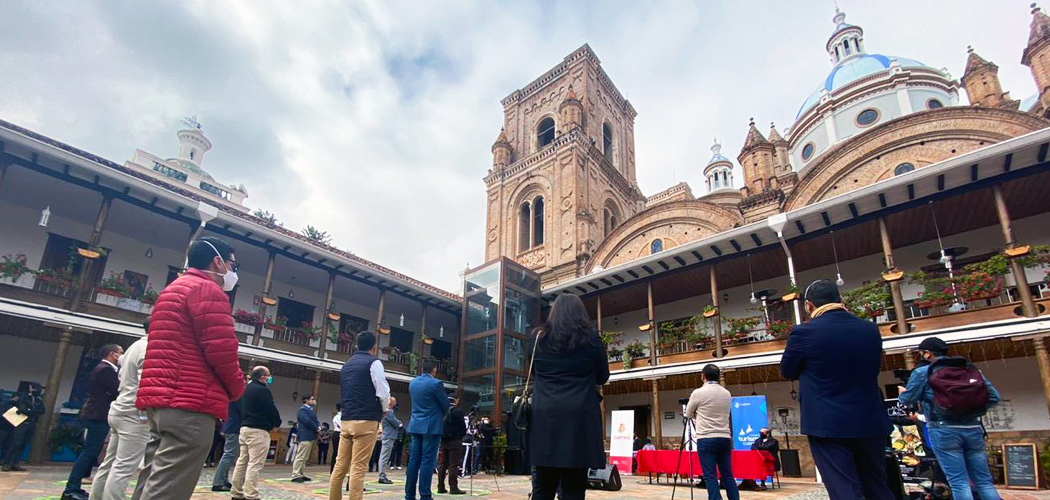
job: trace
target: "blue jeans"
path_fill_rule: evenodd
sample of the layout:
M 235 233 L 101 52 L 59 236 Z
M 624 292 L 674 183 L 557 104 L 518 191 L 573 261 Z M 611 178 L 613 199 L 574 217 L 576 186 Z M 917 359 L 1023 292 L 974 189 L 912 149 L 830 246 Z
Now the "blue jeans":
M 978 427 L 929 427 L 930 440 L 939 463 L 949 482 L 954 500 L 974 500 L 970 486 L 972 480 L 974 490 L 980 495 L 980 500 L 1000 500 L 988 468 L 986 448 L 982 429 Z
M 419 499 L 424 500 L 432 500 L 431 488 L 441 436 L 435 435 L 411 434 L 411 442 L 409 452 L 408 467 L 406 473 L 405 500 L 414 500 L 418 481 Z
M 225 440 L 222 456 L 217 466 L 213 480 L 213 487 L 220 486 L 224 486 L 229 480 L 229 470 L 235 464 L 239 454 L 239 433 L 226 433 Z
M 721 483 L 727 494 L 729 500 L 740 500 L 738 488 L 733 475 L 731 463 L 732 457 L 732 440 L 728 438 L 700 438 L 698 445 L 698 453 L 704 479 L 708 493 L 708 500 L 721 500 L 718 475 L 721 474 Z
M 87 432 L 85 442 L 72 468 L 65 488 L 64 493 L 73 493 L 82 490 L 82 479 L 88 476 L 98 457 L 106 437 L 109 433 L 110 428 L 107 421 L 81 420 L 82 426 Z

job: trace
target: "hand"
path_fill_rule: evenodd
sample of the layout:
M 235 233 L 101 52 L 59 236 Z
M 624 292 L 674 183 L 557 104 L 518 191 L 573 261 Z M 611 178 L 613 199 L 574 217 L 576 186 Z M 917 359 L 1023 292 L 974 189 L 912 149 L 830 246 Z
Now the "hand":
M 908 418 L 914 422 L 919 423 L 920 421 L 919 417 L 915 412 L 911 412 L 908 414 Z
M 898 385 L 898 393 L 901 394 L 902 394 L 907 391 L 907 388 L 904 386 Z

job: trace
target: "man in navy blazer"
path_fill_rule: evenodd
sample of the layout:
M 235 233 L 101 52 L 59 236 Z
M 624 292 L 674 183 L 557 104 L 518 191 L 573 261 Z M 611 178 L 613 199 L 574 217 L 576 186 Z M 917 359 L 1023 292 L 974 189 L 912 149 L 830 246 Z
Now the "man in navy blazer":
M 442 382 L 435 378 L 437 371 L 437 362 L 432 359 L 426 359 L 423 365 L 423 374 L 413 380 L 409 388 L 412 406 L 411 419 L 407 427 L 407 432 L 411 437 L 405 492 L 405 500 L 414 500 L 418 481 L 419 499 L 424 500 L 432 500 L 431 487 L 438 449 L 444 426 L 444 416 L 449 412 L 450 406 Z
M 831 500 L 891 500 L 895 498 L 888 487 L 884 454 L 887 437 L 892 428 L 878 383 L 881 368 L 882 340 L 878 329 L 874 323 L 862 320 L 850 313 L 843 304 L 837 286 L 829 280 L 816 280 L 804 292 L 805 306 L 812 320 L 793 328 L 781 361 L 781 373 L 786 378 L 799 381 L 799 399 L 801 407 L 801 432 L 808 437 L 814 461 L 824 481 Z

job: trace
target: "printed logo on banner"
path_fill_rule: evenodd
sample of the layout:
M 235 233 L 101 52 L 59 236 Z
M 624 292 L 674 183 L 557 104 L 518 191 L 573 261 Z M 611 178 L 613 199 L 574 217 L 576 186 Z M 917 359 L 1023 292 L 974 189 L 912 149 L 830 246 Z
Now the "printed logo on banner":
M 766 400 L 765 396 L 743 396 L 732 398 L 731 411 L 731 417 L 733 425 L 734 445 L 734 450 L 750 450 L 752 444 L 759 438 L 760 430 L 768 425 L 768 417 Z

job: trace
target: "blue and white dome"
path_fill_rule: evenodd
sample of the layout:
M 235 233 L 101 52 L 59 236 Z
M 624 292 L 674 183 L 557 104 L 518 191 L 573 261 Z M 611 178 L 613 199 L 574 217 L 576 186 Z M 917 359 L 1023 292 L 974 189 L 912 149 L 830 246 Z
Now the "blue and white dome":
M 734 189 L 732 172 L 733 166 L 732 161 L 720 154 L 721 146 L 716 137 L 712 146 L 711 145 L 712 156 L 704 170 L 708 192 L 725 189 Z
M 796 119 L 819 102 L 824 92 L 833 93 L 856 81 L 868 76 L 874 75 L 889 70 L 893 61 L 899 62 L 902 68 L 913 68 L 918 67 L 934 70 L 919 61 L 901 57 L 878 54 L 868 54 L 862 53 L 843 60 L 833 68 L 820 87 L 813 92 L 805 101 L 797 114 Z

